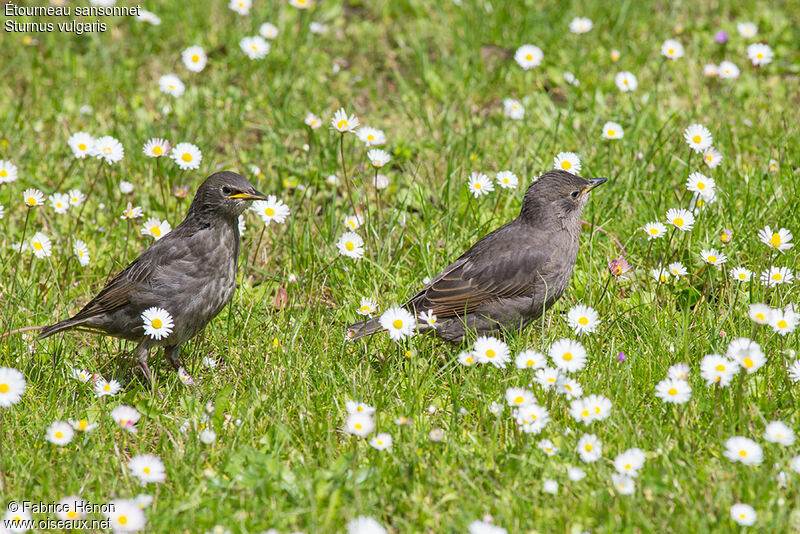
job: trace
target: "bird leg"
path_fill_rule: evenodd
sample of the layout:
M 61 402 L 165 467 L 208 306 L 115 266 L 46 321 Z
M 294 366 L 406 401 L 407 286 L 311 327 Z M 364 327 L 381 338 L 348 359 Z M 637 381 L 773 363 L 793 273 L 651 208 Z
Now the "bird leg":
M 143 341 L 135 347 L 134 353 L 137 366 L 141 371 L 149 387 L 152 387 L 153 383 L 152 374 L 147 363 L 147 361 L 149 354 L 149 349 Z
M 180 345 L 175 345 L 173 346 L 165 346 L 164 351 L 169 361 L 176 370 L 182 383 L 188 386 L 193 386 L 197 384 L 188 373 L 183 366 L 180 359 Z

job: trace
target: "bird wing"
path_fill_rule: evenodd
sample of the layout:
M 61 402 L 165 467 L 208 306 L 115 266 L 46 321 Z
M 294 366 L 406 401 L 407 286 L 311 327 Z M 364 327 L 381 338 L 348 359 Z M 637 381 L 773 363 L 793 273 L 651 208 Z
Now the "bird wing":
M 549 267 L 549 256 L 546 246 L 538 246 L 534 243 L 521 243 L 512 232 L 502 232 L 487 241 L 488 235 L 440 273 L 424 288 L 406 303 L 406 307 L 419 311 L 432 310 L 438 319 L 471 313 L 484 303 L 489 301 L 529 294 L 533 291 L 535 282 Z

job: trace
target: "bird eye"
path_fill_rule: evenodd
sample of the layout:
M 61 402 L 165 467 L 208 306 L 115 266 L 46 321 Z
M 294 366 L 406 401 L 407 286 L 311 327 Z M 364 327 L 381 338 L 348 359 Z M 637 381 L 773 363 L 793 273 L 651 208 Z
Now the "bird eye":
M 222 191 L 225 195 L 230 195 L 231 193 L 231 189 L 227 186 L 223 186 Z
M 576 190 L 571 193 L 571 197 L 574 199 L 577 199 L 579 196 L 581 192 L 580 190 Z

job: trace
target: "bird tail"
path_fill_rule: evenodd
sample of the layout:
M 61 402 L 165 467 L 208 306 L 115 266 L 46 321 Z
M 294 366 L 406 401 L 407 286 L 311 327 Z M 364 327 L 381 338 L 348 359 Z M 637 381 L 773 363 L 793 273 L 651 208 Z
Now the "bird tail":
M 362 337 L 371 335 L 379 331 L 383 330 L 377 318 L 367 319 L 353 324 L 348 327 L 347 333 L 350 340 L 356 340 L 362 338 Z
M 78 325 L 82 321 L 75 321 L 74 318 L 71 318 L 54 324 L 42 327 L 42 330 L 37 338 L 43 339 L 61 331 L 66 330 Z

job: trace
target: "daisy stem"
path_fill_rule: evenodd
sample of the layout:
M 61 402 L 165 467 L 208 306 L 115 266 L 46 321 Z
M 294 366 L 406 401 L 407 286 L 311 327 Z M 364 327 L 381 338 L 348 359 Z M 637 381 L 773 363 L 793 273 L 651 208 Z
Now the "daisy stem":
M 600 297 L 597 299 L 596 303 L 599 304 L 603 299 L 606 293 L 609 286 L 610 282 L 613 277 L 613 275 L 609 274 Z
M 3 450 L 9 447 L 8 438 L 3 431 L 3 425 L 2 427 L 4 409 L 0 409 L 0 436 L 4 436 L 4 443 L 2 448 L 0 448 L 0 489 L 2 489 L 4 495 L 8 494 L 7 490 L 8 488 L 5 476 L 4 468 L 3 455 Z
M 79 211 L 75 226 L 76 230 L 80 228 L 81 225 L 82 215 L 85 208 L 88 204 L 91 196 L 94 190 L 94 187 L 99 176 L 103 168 L 103 161 L 99 159 L 97 172 L 90 183 L 84 202 L 81 204 L 81 208 Z M 71 232 L 70 234 L 70 246 L 71 244 Z
M 259 237 L 256 246 L 253 251 L 251 259 L 248 259 L 248 265 L 245 266 L 245 272 L 250 266 L 254 264 L 259 251 L 261 242 L 266 229 L 266 223 L 265 223 L 260 233 L 259 232 Z
M 377 212 L 376 217 L 378 226 L 380 226 L 381 210 L 382 209 L 380 195 L 380 191 L 377 186 L 378 176 L 378 170 L 376 167 L 375 172 L 375 177 L 374 184 L 376 202 Z
M 73 158 L 70 163 L 66 171 L 62 176 L 55 189 L 56 191 L 60 190 L 61 187 L 66 178 L 70 175 L 72 169 L 77 158 Z
M 157 180 L 158 180 L 162 195 L 162 201 L 164 212 L 165 219 L 169 219 L 169 213 L 167 203 L 167 194 L 166 189 L 162 175 L 160 167 L 160 158 L 156 158 L 156 166 Z
M 350 183 L 347 176 L 346 166 L 343 143 L 344 145 L 344 133 L 340 133 L 340 152 L 342 163 L 342 167 L 344 179 L 345 184 L 349 202 L 354 215 L 358 216 L 353 199 Z

